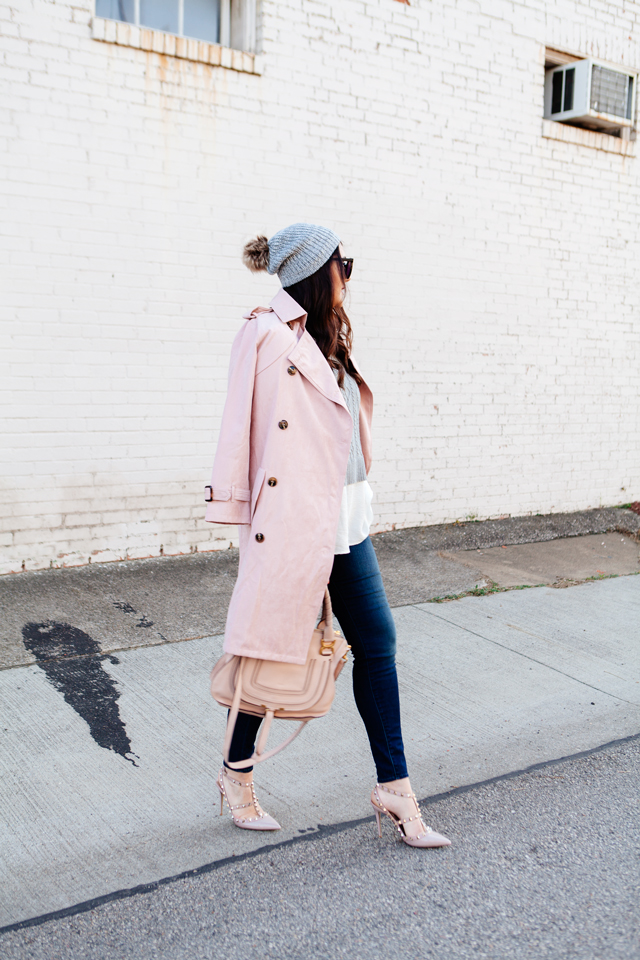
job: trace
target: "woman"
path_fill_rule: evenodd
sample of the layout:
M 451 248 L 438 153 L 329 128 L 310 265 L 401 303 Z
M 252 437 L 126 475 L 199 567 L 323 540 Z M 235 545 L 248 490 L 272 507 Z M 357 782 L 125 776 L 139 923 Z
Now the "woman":
M 368 735 L 379 781 L 370 796 L 380 829 L 380 814 L 389 815 L 405 843 L 418 847 L 446 846 L 451 842 L 424 825 L 408 777 L 402 740 L 395 656 L 395 628 L 369 535 L 372 493 L 366 479 L 370 465 L 372 394 L 351 359 L 352 331 L 342 304 L 354 261 L 341 257 L 339 237 L 329 229 L 309 224 L 294 224 L 270 238 L 260 237 L 245 246 L 244 262 L 251 270 L 277 273 L 283 287 L 267 307 L 249 313 L 232 346 L 228 393 L 208 498 L 207 521 L 240 525 L 240 561 L 238 578 L 230 604 L 225 634 L 225 653 L 303 664 L 327 582 L 333 609 L 354 656 L 353 681 L 355 700 Z M 218 781 L 222 801 L 227 800 L 235 824 L 245 829 L 276 830 L 281 826 L 261 809 L 254 793 L 252 770 L 231 771 L 223 765 Z M 233 764 L 252 756 L 260 718 L 239 713 L 228 759 Z

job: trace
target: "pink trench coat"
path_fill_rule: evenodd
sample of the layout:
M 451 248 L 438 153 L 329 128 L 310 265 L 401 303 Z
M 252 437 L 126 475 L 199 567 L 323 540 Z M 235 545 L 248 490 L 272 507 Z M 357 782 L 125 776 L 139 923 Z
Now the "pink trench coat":
M 231 353 L 228 394 L 214 463 L 206 521 L 240 525 L 240 556 L 239 573 L 228 611 L 224 652 L 284 662 L 303 664 L 333 563 L 335 540 L 353 424 L 331 368 L 306 328 L 306 312 L 282 289 L 266 310 L 255 309 L 235 338 Z M 367 471 L 371 460 L 370 426 L 373 400 L 369 387 L 361 385 L 360 435 Z

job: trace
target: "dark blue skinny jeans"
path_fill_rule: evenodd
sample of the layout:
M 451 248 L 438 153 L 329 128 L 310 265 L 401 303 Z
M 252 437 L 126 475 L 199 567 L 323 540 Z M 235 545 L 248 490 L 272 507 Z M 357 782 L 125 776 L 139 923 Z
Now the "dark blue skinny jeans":
M 350 554 L 335 555 L 329 586 L 333 610 L 353 654 L 353 686 L 356 705 L 364 723 L 371 747 L 379 782 L 388 782 L 406 777 L 407 771 L 401 729 L 398 685 L 395 660 L 396 644 L 395 626 L 385 592 L 375 552 L 371 541 L 368 537 L 360 544 L 350 547 Z M 252 755 L 261 718 L 239 713 L 231 745 L 229 759 L 232 763 L 246 759 Z

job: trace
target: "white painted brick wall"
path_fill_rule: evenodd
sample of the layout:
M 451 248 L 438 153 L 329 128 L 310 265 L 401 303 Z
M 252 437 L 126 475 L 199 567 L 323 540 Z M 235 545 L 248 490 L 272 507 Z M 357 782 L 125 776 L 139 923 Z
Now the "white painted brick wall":
M 3 425 L 1 571 L 225 548 L 236 531 L 204 524 L 203 486 L 208 480 L 224 396 L 229 348 L 245 308 L 267 302 L 277 287 L 275 279 L 248 274 L 239 260 L 243 241 L 301 218 L 333 225 L 356 260 L 350 303 L 358 356 L 376 395 L 374 487 L 378 529 L 497 515 L 572 510 L 640 498 L 638 351 L 640 159 L 542 137 L 544 45 L 640 68 L 640 3 L 576 0 L 516 2 L 353 0 L 263 0 L 259 25 L 263 75 L 255 76 L 91 39 L 92 0 L 4 0 L 0 6 L 2 174 L 2 403 Z

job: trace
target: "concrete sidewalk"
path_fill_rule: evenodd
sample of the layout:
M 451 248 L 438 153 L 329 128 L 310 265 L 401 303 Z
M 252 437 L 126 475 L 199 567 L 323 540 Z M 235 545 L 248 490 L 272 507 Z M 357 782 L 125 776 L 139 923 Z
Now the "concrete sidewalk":
M 259 794 L 266 809 L 280 820 L 284 830 L 273 836 L 243 833 L 216 815 L 215 781 L 225 714 L 209 698 L 207 672 L 222 648 L 219 634 L 174 642 L 149 638 L 153 625 L 130 627 L 130 634 L 95 639 L 102 610 L 139 618 L 134 591 L 144 600 L 144 566 L 132 565 L 130 580 L 119 571 L 119 603 L 134 608 L 134 614 L 114 604 L 111 595 L 81 588 L 97 572 L 67 571 L 11 579 L 7 605 L 13 618 L 5 632 L 6 669 L 0 672 L 0 710 L 4 736 L 0 759 L 0 801 L 4 826 L 1 855 L 6 875 L 2 882 L 0 925 L 13 924 L 297 836 L 367 815 L 373 772 L 364 732 L 354 707 L 347 671 L 341 678 L 335 706 L 328 717 L 310 725 L 299 740 L 258 774 Z M 407 750 L 415 789 L 423 798 L 633 734 L 640 730 L 640 578 L 623 576 L 561 589 L 540 588 L 464 598 L 446 603 L 405 603 L 394 608 L 399 640 L 398 660 Z M 472 524 L 474 541 L 447 542 L 448 559 L 434 551 L 421 565 L 410 560 L 418 533 L 405 533 L 405 557 L 399 558 L 400 531 L 377 543 L 384 570 L 410 565 L 414 580 L 405 572 L 401 588 L 416 595 L 428 588 L 423 571 L 436 557 L 454 570 L 439 594 L 451 594 L 495 579 L 482 569 L 485 548 L 495 569 L 495 532 Z M 552 549 L 550 581 L 563 585 L 607 560 L 621 573 L 637 572 L 638 545 L 626 532 L 587 535 L 559 543 L 540 541 L 511 563 L 511 571 L 545 567 L 540 551 Z M 172 592 L 164 591 L 165 616 L 177 640 L 181 619 L 171 616 Z M 499 557 L 526 547 L 498 545 Z M 190 602 L 204 603 L 192 580 Z M 135 630 L 143 631 L 144 643 L 133 644 Z M 84 622 L 68 615 L 84 609 Z M 68 586 L 55 593 L 55 578 Z M 158 597 L 148 586 L 149 603 Z M 396 553 L 395 565 L 383 555 Z

